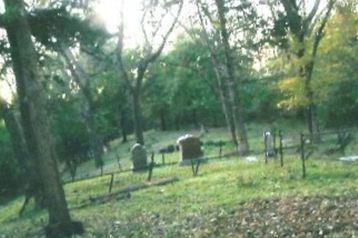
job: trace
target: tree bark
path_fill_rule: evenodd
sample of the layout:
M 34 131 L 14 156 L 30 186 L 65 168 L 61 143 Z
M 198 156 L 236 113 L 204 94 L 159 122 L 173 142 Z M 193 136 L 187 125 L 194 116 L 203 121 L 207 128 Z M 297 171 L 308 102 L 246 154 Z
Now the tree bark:
M 205 28 L 205 25 L 203 17 L 201 13 L 199 1 L 196 2 L 197 11 L 202 29 L 204 38 L 208 48 L 210 52 L 210 59 L 215 75 L 217 83 L 217 87 L 220 101 L 225 120 L 228 130 L 229 134 L 231 135 L 232 141 L 237 150 L 239 144 L 236 132 L 236 126 L 234 122 L 233 113 L 228 98 L 228 94 L 225 86 L 224 85 L 226 81 L 225 80 L 222 73 L 222 65 L 218 59 L 216 51 L 212 46 L 210 41 L 209 36 Z
M 128 126 L 128 119 L 127 112 L 126 108 L 124 108 L 119 111 L 121 111 L 120 114 L 120 125 L 122 132 L 122 142 L 125 143 L 127 142 Z
M 7 21 L 5 26 L 11 49 L 11 55 L 20 103 L 20 108 L 25 137 L 30 153 L 35 156 L 37 164 L 43 185 L 46 200 L 46 204 L 49 214 L 49 223 L 46 229 L 46 233 L 48 237 L 60 237 L 69 236 L 75 233 L 80 233 L 84 231 L 81 223 L 71 221 L 64 192 L 57 167 L 56 155 L 51 142 L 51 138 L 49 130 L 48 116 L 46 110 L 46 98 L 43 90 L 42 83 L 44 79 L 40 72 L 40 68 L 38 64 L 37 55 L 31 37 L 30 29 L 26 17 L 25 3 L 21 0 L 5 0 L 5 17 Z
M 159 114 L 160 118 L 160 122 L 161 128 L 162 131 L 166 131 L 167 130 L 166 121 L 165 112 L 162 108 L 162 110 L 160 110 Z
M 225 5 L 224 0 L 215 0 L 219 18 L 219 25 L 220 33 L 222 40 L 225 58 L 225 73 L 227 77 L 227 88 L 229 95 L 230 102 L 230 106 L 232 109 L 232 115 L 233 119 L 237 132 L 238 139 L 239 141 L 237 149 L 240 154 L 247 154 L 249 151 L 249 147 L 244 117 L 243 113 L 244 113 L 239 95 L 237 93 L 238 89 L 235 74 L 234 59 L 232 55 L 232 50 L 229 43 L 229 34 L 226 26 Z
M 136 142 L 142 145 L 144 145 L 143 126 L 142 117 L 142 113 L 140 101 L 140 87 L 136 87 L 132 90 L 133 104 L 133 108 L 134 122 L 134 126 Z

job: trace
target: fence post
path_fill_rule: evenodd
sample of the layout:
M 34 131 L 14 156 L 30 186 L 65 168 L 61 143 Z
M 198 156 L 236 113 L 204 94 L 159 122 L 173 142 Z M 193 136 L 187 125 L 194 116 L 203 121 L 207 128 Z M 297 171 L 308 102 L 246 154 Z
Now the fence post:
M 282 168 L 284 166 L 283 157 L 283 137 L 282 132 L 283 131 L 279 130 L 279 146 L 280 162 Z
M 264 149 L 265 161 L 266 165 L 268 162 L 268 158 L 267 143 L 267 133 L 265 130 L 264 135 Z
M 120 155 L 118 151 L 116 151 L 116 153 L 117 163 L 120 170 L 122 170 L 122 167 L 120 161 Z
M 162 163 L 164 166 L 165 162 L 165 157 L 164 153 L 160 153 L 162 154 Z
M 149 171 L 147 181 L 151 181 L 152 175 L 153 170 L 155 162 L 154 164 L 154 152 L 152 152 L 151 156 L 151 160 L 149 164 Z
M 220 140 L 219 145 L 219 158 L 223 157 L 222 156 L 222 144 Z
M 276 133 L 276 129 L 273 129 L 273 149 L 275 158 L 277 158 L 277 154 L 276 141 L 277 136 Z
M 304 134 L 302 133 L 300 134 L 301 150 L 301 154 L 302 170 L 302 177 L 305 178 L 306 174 L 305 159 L 305 141 Z
M 109 193 L 111 193 L 114 179 L 114 175 L 112 172 L 109 185 Z

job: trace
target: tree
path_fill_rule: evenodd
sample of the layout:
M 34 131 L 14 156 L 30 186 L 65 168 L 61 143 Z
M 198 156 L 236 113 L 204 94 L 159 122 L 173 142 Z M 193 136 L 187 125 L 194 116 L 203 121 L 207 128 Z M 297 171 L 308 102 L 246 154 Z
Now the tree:
M 320 43 L 324 36 L 324 31 L 334 5 L 335 0 L 329 0 L 323 9 L 319 11 L 321 0 L 315 0 L 313 7 L 308 11 L 308 3 L 304 0 L 295 1 L 289 0 L 279 0 L 285 12 L 279 12 L 274 16 L 275 20 L 275 30 L 280 42 L 286 46 L 292 63 L 291 71 L 294 76 L 282 82 L 281 89 L 288 92 L 291 96 L 288 100 L 284 101 L 281 105 L 291 106 L 294 104 L 307 108 L 307 117 L 308 129 L 312 140 L 319 141 L 319 123 L 317 115 L 317 109 L 315 91 L 312 85 L 313 74 L 316 59 Z
M 357 37 L 358 27 L 357 2 L 350 0 L 337 2 L 334 14 L 328 22 L 326 27 L 325 34 L 319 49 L 320 53 L 317 57 L 317 61 L 314 73 L 316 76 L 312 83 L 316 89 L 316 93 L 320 108 L 321 114 L 323 114 L 322 119 L 327 126 L 338 127 L 352 125 L 356 125 L 357 121 L 353 115 L 358 115 L 358 76 L 356 72 L 356 66 L 358 63 L 358 50 Z
M 46 98 L 42 87 L 43 77 L 39 67 L 35 48 L 31 38 L 31 34 L 24 2 L 21 0 L 5 0 L 5 12 L 1 17 L 0 25 L 5 28 L 10 45 L 13 70 L 15 75 L 17 88 L 20 104 L 21 118 L 27 145 L 31 154 L 35 156 L 44 191 L 46 202 L 46 206 L 49 213 L 49 223 L 46 229 L 46 236 L 51 237 L 68 236 L 83 232 L 83 228 L 81 223 L 72 221 L 68 210 L 64 192 L 57 169 L 56 154 L 53 148 L 51 137 L 49 131 L 48 117 L 46 111 Z
M 81 19 L 77 16 L 73 16 L 70 11 L 73 8 L 66 9 L 67 5 L 48 9 L 34 10 L 35 16 L 30 17 L 30 22 L 32 33 L 38 42 L 45 46 L 47 51 L 58 52 L 64 58 L 71 73 L 72 78 L 79 88 L 85 104 L 83 116 L 88 132 L 91 153 L 94 158 L 96 167 L 101 169 L 101 174 L 103 170 L 103 162 L 102 158 L 103 150 L 103 143 L 96 120 L 96 113 L 97 109 L 95 99 L 96 93 L 93 87 L 93 78 L 80 61 L 80 55 L 84 55 L 84 51 L 90 53 L 85 55 L 89 58 L 88 54 L 100 54 L 101 47 L 105 42 L 109 35 L 103 30 L 103 26 L 95 26 L 90 23 L 88 19 Z M 73 49 L 79 50 L 80 54 L 76 55 L 73 53 Z M 88 11 L 81 8 L 76 8 L 76 10 Z M 103 70 L 103 67 L 91 67 L 94 68 L 100 68 L 99 71 Z
M 257 25 L 260 20 L 251 4 L 246 1 L 239 2 L 233 1 L 204 1 L 196 1 L 198 19 L 201 26 L 200 35 L 210 50 L 210 56 L 212 65 L 215 71 L 215 75 L 217 82 L 217 87 L 222 108 L 232 140 L 238 152 L 242 154 L 248 153 L 249 147 L 245 125 L 245 111 L 242 104 L 243 95 L 239 92 L 241 86 L 239 74 L 241 69 L 244 68 L 243 62 L 246 57 L 244 52 L 250 52 L 253 48 Z
M 179 4 L 177 12 L 170 26 L 164 34 L 157 48 L 154 47 L 148 37 L 157 38 L 161 36 L 160 29 L 164 18 L 170 14 L 170 9 L 178 4 L 177 2 L 168 2 L 164 1 L 163 3 L 156 1 L 144 6 L 144 10 L 141 22 L 142 30 L 145 40 L 142 52 L 136 56 L 138 58 L 135 69 L 128 69 L 128 62 L 125 62 L 123 54 L 124 46 L 124 32 L 123 11 L 123 7 L 121 10 L 121 20 L 119 29 L 115 63 L 118 70 L 120 79 L 125 81 L 129 90 L 132 99 L 134 126 L 136 141 L 144 146 L 143 125 L 143 118 L 141 106 L 141 96 L 142 86 L 148 66 L 156 61 L 162 52 L 167 41 L 177 22 L 182 9 L 183 1 L 179 1 Z M 155 10 L 160 7 L 165 9 L 164 14 L 161 13 L 159 21 L 154 20 L 155 16 L 154 15 Z M 148 29 L 152 29 L 152 32 L 148 33 Z M 145 23 L 149 22 L 149 26 Z

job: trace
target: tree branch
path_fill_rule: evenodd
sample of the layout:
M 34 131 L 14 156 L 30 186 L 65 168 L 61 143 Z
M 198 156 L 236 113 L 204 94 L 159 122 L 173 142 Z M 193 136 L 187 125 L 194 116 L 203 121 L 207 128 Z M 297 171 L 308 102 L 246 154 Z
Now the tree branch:
M 150 54 L 148 56 L 141 59 L 138 65 L 137 70 L 136 84 L 135 86 L 136 88 L 140 88 L 145 72 L 149 64 L 155 61 L 160 55 L 170 35 L 174 29 L 175 26 L 178 21 L 183 5 L 183 1 L 180 1 L 180 3 L 179 8 L 175 17 L 170 27 L 166 33 L 163 37 L 162 41 L 157 50 Z
M 123 52 L 124 42 L 123 44 L 124 38 L 124 26 L 123 7 L 123 0 L 121 0 L 120 19 L 120 23 L 119 27 L 118 36 L 117 49 L 116 47 L 117 54 L 115 54 L 115 65 L 116 65 L 120 68 L 116 69 L 119 71 L 120 76 L 127 84 L 130 90 L 134 89 L 133 88 L 128 75 L 127 70 L 124 64 L 123 59 Z
M 5 28 L 6 23 L 5 25 L 5 19 L 4 14 L 0 14 L 0 28 Z
M 70 49 L 66 48 L 67 47 L 62 47 L 61 49 L 61 53 L 65 59 L 68 66 L 75 81 L 79 86 L 81 91 L 88 101 L 89 100 L 91 104 L 93 100 L 92 95 L 90 88 L 90 79 L 89 75 L 88 75 L 77 61 L 74 56 Z M 81 79 L 85 79 L 85 83 L 83 83 Z
M 327 23 L 336 0 L 330 0 L 327 6 L 327 10 L 325 15 L 319 27 L 314 35 L 315 36 L 314 41 L 312 55 L 313 59 L 316 56 L 317 52 L 318 46 L 322 38 L 324 33 L 323 32 L 325 27 Z
M 180 1 L 180 3 L 179 8 L 175 17 L 170 27 L 164 36 L 160 45 L 157 50 L 153 53 L 151 54 L 143 60 L 143 63 L 145 67 L 146 68 L 148 64 L 154 61 L 158 58 L 162 51 L 167 41 L 169 36 L 172 32 L 173 31 L 175 26 L 178 21 L 183 5 L 183 1 Z
M 308 15 L 303 21 L 303 24 L 306 26 L 308 26 L 309 23 L 312 22 L 312 21 L 318 10 L 321 0 L 316 0 L 314 5 L 312 9 Z

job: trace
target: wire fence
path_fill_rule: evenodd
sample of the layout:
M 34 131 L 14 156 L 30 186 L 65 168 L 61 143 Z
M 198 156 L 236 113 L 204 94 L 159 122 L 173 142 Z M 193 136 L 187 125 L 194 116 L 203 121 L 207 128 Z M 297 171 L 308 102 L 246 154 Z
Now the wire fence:
M 350 154 L 358 153 L 357 138 L 358 128 L 346 128 L 344 129 L 334 130 L 311 134 L 300 133 L 290 134 L 286 134 L 281 130 L 264 131 L 262 138 L 253 138 L 257 141 L 263 141 L 257 144 L 254 149 L 249 151 L 249 156 L 260 155 L 264 155 L 264 164 L 273 159 L 279 159 L 282 168 L 285 163 L 285 157 L 289 155 L 296 155 L 301 159 L 302 167 L 302 177 L 306 178 L 306 160 L 310 158 L 314 155 L 317 157 L 327 156 L 335 154 L 346 155 L 348 147 Z M 151 153 L 151 159 L 147 169 L 148 173 L 148 180 L 151 180 L 153 169 L 158 168 L 178 165 L 180 156 L 178 149 L 171 145 L 170 149 L 166 148 Z M 234 148 L 231 141 L 218 140 L 220 141 L 205 141 L 201 144 L 205 151 L 209 151 L 208 155 L 203 158 L 206 160 L 217 160 L 240 155 L 235 150 L 227 151 L 230 148 Z M 71 179 L 64 180 L 64 184 L 97 178 L 103 176 L 112 176 L 118 174 L 131 172 L 132 168 L 123 168 L 119 165 L 118 169 L 90 176 L 76 177 L 76 173 Z M 200 164 L 204 161 L 201 159 L 191 160 L 192 170 L 195 177 L 198 173 Z M 121 156 L 124 157 L 131 157 L 129 155 Z M 117 159 L 119 164 L 118 154 Z

